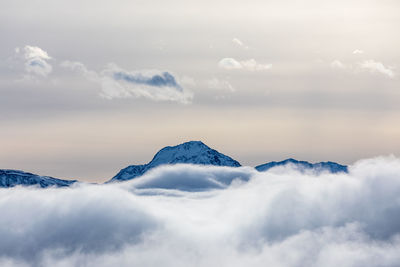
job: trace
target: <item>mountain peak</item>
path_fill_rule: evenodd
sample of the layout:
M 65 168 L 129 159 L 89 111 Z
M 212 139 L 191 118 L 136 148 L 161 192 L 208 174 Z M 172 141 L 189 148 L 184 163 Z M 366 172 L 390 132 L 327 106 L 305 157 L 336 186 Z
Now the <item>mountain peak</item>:
M 153 159 L 153 160 L 158 156 L 161 154 L 165 153 L 168 151 L 180 151 L 193 152 L 197 151 L 197 152 L 206 150 L 210 150 L 212 149 L 203 143 L 204 142 L 198 141 L 189 141 L 184 143 L 173 146 L 167 146 L 163 148 L 158 152 L 156 154 Z
M 200 141 L 190 141 L 174 146 L 167 146 L 158 151 L 153 158 L 148 164 L 140 165 L 132 165 L 121 170 L 111 181 L 132 179 L 143 174 L 149 170 L 155 167 L 166 164 L 194 164 L 205 165 L 226 166 L 237 167 L 241 166 L 239 162 L 209 147 Z
M 188 141 L 181 144 L 179 144 L 175 146 L 168 146 L 174 148 L 179 147 L 183 147 L 188 148 L 196 146 L 201 147 L 202 147 L 206 148 L 211 149 L 201 141 L 197 141 L 193 140 L 194 141 Z

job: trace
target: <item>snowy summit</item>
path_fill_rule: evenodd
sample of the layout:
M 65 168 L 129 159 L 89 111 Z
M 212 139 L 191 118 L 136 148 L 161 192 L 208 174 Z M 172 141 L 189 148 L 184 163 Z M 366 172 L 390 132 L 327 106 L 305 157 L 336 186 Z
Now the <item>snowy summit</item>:
M 110 181 L 120 181 L 132 179 L 142 175 L 149 170 L 160 165 L 171 164 L 188 164 L 209 165 L 220 166 L 241 167 L 240 163 L 230 157 L 220 153 L 216 150 L 212 149 L 200 141 L 190 141 L 179 145 L 173 146 L 168 146 L 160 150 L 148 164 L 140 165 L 132 165 L 123 169 L 115 176 Z

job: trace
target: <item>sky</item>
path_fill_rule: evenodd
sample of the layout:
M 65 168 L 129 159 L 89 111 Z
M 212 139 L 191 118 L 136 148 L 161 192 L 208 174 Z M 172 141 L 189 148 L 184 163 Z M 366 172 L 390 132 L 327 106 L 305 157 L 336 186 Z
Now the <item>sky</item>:
M 180 0 L 158 1 L 38 1 L 0 1 L 0 168 L 25 170 L 43 175 L 99 182 L 109 180 L 122 168 L 132 164 L 147 163 L 160 148 L 192 140 L 199 140 L 246 165 L 253 166 L 290 157 L 312 161 L 330 160 L 349 165 L 359 159 L 382 155 L 399 154 L 400 148 L 400 50 L 400 2 L 393 0 L 375 0 L 233 1 L 184 1 Z

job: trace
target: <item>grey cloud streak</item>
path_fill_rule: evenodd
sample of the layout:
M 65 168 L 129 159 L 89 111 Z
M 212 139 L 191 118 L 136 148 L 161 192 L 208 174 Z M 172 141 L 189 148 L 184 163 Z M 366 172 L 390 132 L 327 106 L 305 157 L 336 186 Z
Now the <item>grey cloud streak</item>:
M 123 183 L 103 185 L 82 185 L 74 188 L 45 190 L 26 188 L 0 189 L 0 234 L 0 264 L 8 266 L 132 266 L 279 266 L 396 266 L 400 259 L 400 201 L 400 160 L 393 157 L 387 157 L 360 161 L 352 166 L 349 174 L 302 174 L 290 168 L 276 168 L 264 173 L 259 173 L 250 168 L 226 168 L 183 165 L 161 167 L 141 178 Z M 185 185 L 201 189 L 196 191 L 178 190 Z
M 123 80 L 130 83 L 138 84 L 142 84 L 151 86 L 162 87 L 173 87 L 181 91 L 183 91 L 182 90 L 181 86 L 177 83 L 174 76 L 167 72 L 163 72 L 162 74 L 157 74 L 153 76 L 147 77 L 144 76 L 139 74 L 140 75 L 134 75 L 121 71 L 119 72 L 115 72 L 112 77 L 116 80 Z
M 61 67 L 76 71 L 89 81 L 100 84 L 102 90 L 100 95 L 105 98 L 109 99 L 118 98 L 127 98 L 131 97 L 136 98 L 142 97 L 156 101 L 173 101 L 185 104 L 191 103 L 194 94 L 183 89 L 174 76 L 168 72 L 161 72 L 157 70 L 129 72 L 112 63 L 108 64 L 107 67 L 100 72 L 89 70 L 84 64 L 80 62 L 65 61 L 61 63 Z

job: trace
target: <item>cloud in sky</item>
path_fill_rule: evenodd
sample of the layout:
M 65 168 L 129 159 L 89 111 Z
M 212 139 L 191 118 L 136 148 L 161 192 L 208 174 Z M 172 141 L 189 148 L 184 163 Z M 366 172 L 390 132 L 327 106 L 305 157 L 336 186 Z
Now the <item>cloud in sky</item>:
M 100 72 L 96 72 L 88 69 L 82 62 L 63 61 L 61 66 L 78 72 L 89 81 L 100 84 L 102 89 L 101 96 L 108 99 L 133 97 L 134 98 L 144 97 L 156 101 L 174 101 L 186 104 L 191 103 L 193 96 L 193 94 L 183 89 L 174 76 L 168 72 L 163 72 L 156 70 L 131 72 L 123 69 L 114 64 L 110 63 L 107 67 Z
M 224 90 L 232 92 L 236 91 L 229 81 L 222 79 L 213 78 L 209 80 L 207 80 L 207 87 L 211 89 L 220 90 Z
M 221 68 L 229 70 L 241 69 L 249 71 L 262 71 L 270 69 L 272 66 L 272 64 L 261 64 L 256 61 L 256 60 L 252 59 L 241 61 L 237 61 L 236 59 L 232 58 L 224 58 L 219 61 L 218 66 Z
M 361 63 L 360 64 L 360 68 L 363 69 L 370 71 L 372 73 L 379 73 L 384 75 L 390 78 L 393 78 L 395 75 L 394 71 L 390 68 L 385 66 L 383 63 L 372 60 L 367 60 Z
M 353 54 L 364 54 L 364 51 L 362 50 L 357 49 L 353 51 Z
M 346 65 L 340 61 L 338 60 L 334 60 L 331 64 L 332 68 L 341 69 L 345 69 L 346 67 Z
M 239 62 L 233 58 L 224 58 L 220 60 L 218 64 L 220 68 L 229 69 L 227 70 L 238 69 L 242 69 L 243 67 L 240 62 Z
M 52 72 L 52 66 L 48 62 L 51 58 L 47 52 L 38 47 L 34 46 L 27 45 L 22 49 L 18 47 L 15 50 L 16 55 L 24 60 L 25 71 L 29 74 L 38 76 L 45 77 Z
M 174 101 L 186 104 L 190 104 L 193 98 L 193 94 L 182 87 L 174 75 L 169 72 L 156 70 L 134 71 L 128 71 L 123 69 L 112 63 L 108 64 L 102 71 L 98 72 L 89 69 L 81 62 L 67 60 L 60 63 L 60 66 L 78 73 L 88 80 L 100 84 L 101 88 L 101 96 L 108 99 L 119 98 L 130 98 L 128 97 L 138 98 L 142 97 L 156 101 Z M 46 77 L 53 71 L 53 67 L 48 61 L 52 59 L 47 52 L 38 47 L 26 45 L 23 49 L 17 47 L 15 50 L 16 57 L 19 65 L 23 61 L 25 73 L 28 73 L 23 77 Z M 190 78 L 185 76 L 182 80 L 183 84 L 189 84 Z
M 248 59 L 250 60 L 241 61 L 241 63 L 244 69 L 252 71 L 260 71 L 269 70 L 272 66 L 272 64 L 261 64 L 257 62 L 253 59 Z
M 362 62 L 360 62 L 355 65 L 346 64 L 338 60 L 333 60 L 335 61 L 331 62 L 331 67 L 337 69 L 346 69 L 354 73 L 362 72 L 367 71 L 371 73 L 376 73 L 381 74 L 389 78 L 394 78 L 395 74 L 392 68 L 386 66 L 382 63 L 374 60 L 366 60 Z
M 124 81 L 129 83 L 141 85 L 145 85 L 157 87 L 170 87 L 175 88 L 180 91 L 182 91 L 182 90 L 181 86 L 177 83 L 174 76 L 167 72 L 165 72 L 158 74 L 147 76 L 142 75 L 144 74 L 138 73 L 133 74 L 123 71 L 118 71 L 113 73 L 113 78 L 118 81 Z
M 232 42 L 238 46 L 243 48 L 244 49 L 249 49 L 249 47 L 243 43 L 240 39 L 236 38 L 234 38 L 233 37 Z
M 0 189 L 0 265 L 5 266 L 84 266 L 88 264 L 98 266 L 193 266 L 286 266 L 396 266 L 400 260 L 400 175 L 400 160 L 392 157 L 362 160 L 350 167 L 349 174 L 327 174 L 300 173 L 289 167 L 278 167 L 262 174 L 249 167 L 236 168 L 181 165 L 160 167 L 137 179 L 122 183 L 102 185 L 80 185 L 70 188 L 56 189 L 16 188 Z

